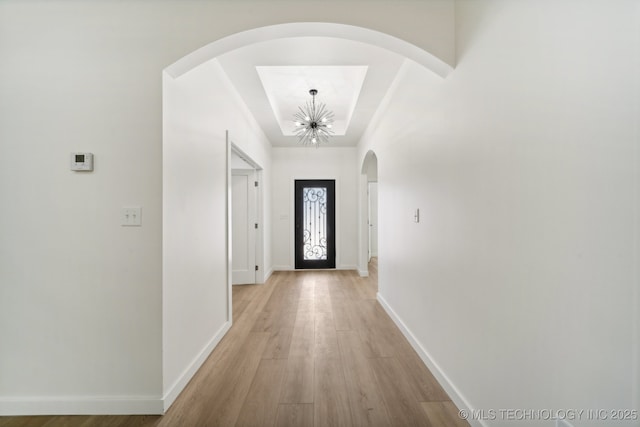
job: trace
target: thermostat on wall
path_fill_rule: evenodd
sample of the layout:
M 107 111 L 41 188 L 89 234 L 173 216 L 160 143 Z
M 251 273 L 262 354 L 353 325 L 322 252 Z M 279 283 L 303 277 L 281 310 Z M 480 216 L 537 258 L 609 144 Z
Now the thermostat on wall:
M 71 153 L 71 171 L 93 171 L 93 153 Z

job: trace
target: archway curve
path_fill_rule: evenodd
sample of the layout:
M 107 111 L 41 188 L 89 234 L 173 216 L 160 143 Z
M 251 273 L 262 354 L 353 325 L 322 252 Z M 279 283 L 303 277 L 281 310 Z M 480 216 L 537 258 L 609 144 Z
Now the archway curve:
M 447 63 L 434 55 L 415 45 L 393 36 L 367 28 L 350 25 L 332 23 L 312 22 L 304 22 L 302 23 L 289 23 L 266 26 L 236 33 L 210 43 L 192 52 L 165 68 L 165 72 L 174 78 L 178 77 L 192 69 L 220 55 L 245 46 L 263 41 L 294 37 L 330 37 L 362 42 L 380 47 L 396 53 L 414 61 L 444 78 L 454 69 Z
M 361 174 L 365 175 L 369 175 L 370 172 L 372 172 L 372 169 L 375 169 L 376 179 L 377 181 L 377 176 L 378 158 L 374 150 L 368 150 L 363 159 L 362 164 L 361 170 Z

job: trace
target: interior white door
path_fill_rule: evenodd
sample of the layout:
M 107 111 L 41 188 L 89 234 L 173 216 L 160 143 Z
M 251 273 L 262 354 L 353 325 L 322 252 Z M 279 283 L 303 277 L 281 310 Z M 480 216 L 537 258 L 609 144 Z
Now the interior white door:
M 232 170 L 232 284 L 256 284 L 256 278 L 256 250 L 256 201 L 255 170 Z

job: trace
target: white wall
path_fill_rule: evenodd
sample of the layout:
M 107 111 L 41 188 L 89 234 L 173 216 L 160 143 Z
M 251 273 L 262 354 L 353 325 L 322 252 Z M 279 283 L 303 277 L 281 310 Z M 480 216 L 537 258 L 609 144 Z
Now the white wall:
M 273 177 L 272 182 L 272 235 L 277 236 L 272 243 L 272 255 L 275 269 L 284 270 L 294 269 L 294 226 L 295 222 L 294 207 L 294 180 L 299 179 L 336 179 L 336 269 L 355 269 L 357 265 L 358 247 L 357 223 L 358 201 L 357 185 L 358 181 L 358 174 L 356 158 L 356 148 L 332 148 L 328 146 L 317 148 L 274 148 L 272 162 Z
M 638 175 L 638 28 L 640 24 L 637 1 L 546 2 L 532 1 L 462 1 L 457 3 L 458 65 L 445 81 L 416 66 L 407 66 L 380 124 L 359 146 L 359 160 L 372 148 L 379 160 L 379 275 L 381 299 L 404 325 L 457 400 L 477 409 L 613 409 L 638 408 L 637 344 L 638 252 Z M 573 420 L 574 425 L 639 425 L 635 422 Z M 516 425 L 552 425 L 552 421 L 525 421 Z M 485 420 L 485 425 L 515 425 L 513 421 L 501 421 Z M 421 223 L 412 223 L 412 211 L 420 207 Z
M 237 144 L 242 146 L 247 154 L 253 154 L 268 171 L 270 167 L 268 153 L 270 143 L 239 101 L 217 61 L 213 60 L 176 79 L 165 75 L 163 106 L 164 121 L 163 144 L 163 361 L 164 391 L 168 407 L 231 325 L 231 319 L 227 310 L 229 294 L 227 264 L 227 243 L 224 236 L 227 225 L 227 156 L 226 129 Z

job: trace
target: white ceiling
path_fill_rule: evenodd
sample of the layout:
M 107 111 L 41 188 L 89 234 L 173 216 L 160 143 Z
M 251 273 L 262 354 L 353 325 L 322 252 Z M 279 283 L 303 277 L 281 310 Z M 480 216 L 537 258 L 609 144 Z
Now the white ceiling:
M 327 37 L 296 37 L 261 42 L 232 51 L 216 58 L 273 145 L 286 147 L 297 146 L 297 137 L 293 136 L 293 116 L 299 107 L 311 99 L 309 89 L 317 89 L 316 102 L 324 102 L 329 110 L 334 112 L 335 117 L 334 130 L 336 134 L 329 144 L 333 146 L 356 146 L 399 70 L 404 58 L 390 51 L 365 43 Z

